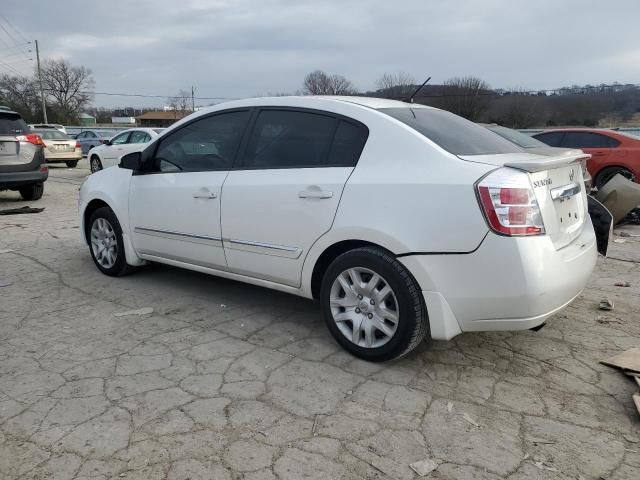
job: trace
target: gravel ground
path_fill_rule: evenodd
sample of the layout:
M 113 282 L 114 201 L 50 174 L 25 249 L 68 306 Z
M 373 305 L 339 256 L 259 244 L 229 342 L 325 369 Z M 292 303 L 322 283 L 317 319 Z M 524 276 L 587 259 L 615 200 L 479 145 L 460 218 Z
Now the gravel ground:
M 88 170 L 84 160 L 77 169 L 52 168 L 42 201 L 26 203 L 15 192 L 0 192 L 0 209 L 26 205 L 47 207 L 41 214 L 0 216 L 0 252 L 0 276 L 0 479 L 276 479 L 410 479 L 416 477 L 408 464 L 431 457 L 439 464 L 429 479 L 640 479 L 640 417 L 630 398 L 637 387 L 620 372 L 597 363 L 601 359 L 640 344 L 640 239 L 611 244 L 612 259 L 600 260 L 587 289 L 578 300 L 537 332 L 465 334 L 449 342 L 426 342 L 412 355 L 390 364 L 369 364 L 344 353 L 328 335 L 317 305 L 303 299 L 193 272 L 153 264 L 126 278 L 109 278 L 99 273 L 79 237 L 76 191 Z M 615 301 L 614 312 L 598 312 L 596 303 L 605 296 Z M 122 316 L 113 314 L 152 306 L 153 314 Z M 612 286 L 618 280 L 630 281 L 630 289 Z

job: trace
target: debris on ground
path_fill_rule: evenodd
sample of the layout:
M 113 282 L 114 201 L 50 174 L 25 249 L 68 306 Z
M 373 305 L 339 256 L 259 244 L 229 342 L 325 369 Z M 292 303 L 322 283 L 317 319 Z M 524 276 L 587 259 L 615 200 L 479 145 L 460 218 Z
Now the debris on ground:
M 607 359 L 599 361 L 601 364 L 621 369 L 625 374 L 628 371 L 640 374 L 640 348 L 631 348 L 619 354 Z
M 447 410 L 450 414 L 452 412 L 453 408 L 453 404 L 452 402 L 448 402 L 447 405 Z
M 114 313 L 114 317 L 118 317 L 136 315 L 144 315 L 153 313 L 153 308 L 151 307 L 144 307 L 139 309 L 122 312 L 116 313 Z
M 596 194 L 596 199 L 604 205 L 614 217 L 614 225 L 619 223 L 623 220 L 633 223 L 637 220 L 640 221 L 640 217 L 636 218 L 635 212 L 640 201 L 640 185 L 629 180 L 619 173 L 608 181 Z
M 480 428 L 480 425 L 469 415 L 467 413 L 463 413 L 463 418 L 469 423 L 475 426 L 476 427 Z
M 1 279 L 0 280 L 0 288 L 5 287 L 12 285 L 12 282 Z
M 13 252 L 15 250 L 9 249 L 0 249 L 0 254 L 9 253 Z
M 0 210 L 0 215 L 11 215 L 22 214 L 39 213 L 44 211 L 44 207 L 40 208 L 36 208 L 25 206 L 24 207 L 9 209 Z
M 559 470 L 551 465 L 541 461 L 536 461 L 538 462 L 534 462 L 534 466 L 541 470 L 544 470 L 552 472 L 559 472 Z
M 620 319 L 613 317 L 600 317 L 600 316 L 597 318 L 597 322 L 602 324 L 615 323 L 622 323 Z
M 599 308 L 600 310 L 609 311 L 613 310 L 614 306 L 614 304 L 612 300 L 606 299 L 604 299 L 599 302 Z
M 640 413 L 640 392 L 637 392 L 632 395 L 632 398 L 639 413 Z
M 630 283 L 627 281 L 619 281 L 614 284 L 614 286 L 623 287 L 630 287 Z
M 408 465 L 418 476 L 423 477 L 427 475 L 433 471 L 438 468 L 438 464 L 434 460 L 430 459 L 426 459 Z
M 627 241 L 623 238 L 617 238 L 613 240 L 615 242 L 613 243 L 617 243 L 621 244 L 626 242 Z

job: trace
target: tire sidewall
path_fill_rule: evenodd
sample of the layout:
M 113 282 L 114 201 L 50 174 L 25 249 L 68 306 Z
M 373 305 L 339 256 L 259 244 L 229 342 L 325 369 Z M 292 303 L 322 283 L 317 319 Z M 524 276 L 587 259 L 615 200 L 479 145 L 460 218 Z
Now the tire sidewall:
M 110 276 L 119 276 L 125 271 L 127 267 L 123 239 L 122 234 L 122 230 L 117 218 L 111 209 L 107 207 L 101 207 L 92 213 L 87 228 L 87 237 L 91 256 L 97 268 L 103 273 Z M 107 220 L 114 230 L 116 235 L 117 251 L 116 261 L 112 267 L 108 268 L 103 267 L 96 259 L 91 243 L 91 230 L 94 223 L 98 218 L 103 218 Z
M 90 162 L 90 170 L 94 173 L 98 171 L 102 170 L 102 165 L 100 160 L 98 156 L 95 155 L 91 157 Z M 93 167 L 95 161 L 97 167 L 94 171 Z
M 344 253 L 333 261 L 325 273 L 322 284 L 320 296 L 324 319 L 331 333 L 341 346 L 358 357 L 371 361 L 386 361 L 397 357 L 405 352 L 411 341 L 411 337 L 416 327 L 415 299 L 411 298 L 407 283 L 396 268 L 380 258 L 360 250 L 356 250 Z M 399 318 L 397 329 L 394 335 L 386 344 L 376 348 L 367 348 L 356 345 L 346 338 L 338 328 L 333 318 L 330 305 L 330 293 L 333 283 L 339 274 L 352 267 L 362 267 L 367 268 L 381 275 L 393 290 L 398 304 Z

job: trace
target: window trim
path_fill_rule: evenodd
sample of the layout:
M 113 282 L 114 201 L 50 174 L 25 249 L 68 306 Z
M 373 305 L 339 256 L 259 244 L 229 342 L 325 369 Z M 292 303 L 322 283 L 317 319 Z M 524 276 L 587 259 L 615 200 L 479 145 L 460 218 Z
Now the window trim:
M 122 132 L 120 133 L 115 136 L 110 140 L 109 141 L 111 145 L 124 145 L 129 144 L 129 142 L 131 135 L 132 132 L 130 131 L 128 132 Z M 121 143 L 113 143 L 113 141 L 114 139 L 122 135 L 126 135 L 126 141 Z
M 618 148 L 621 144 L 621 142 L 615 138 L 610 136 L 605 133 L 601 132 L 585 131 L 574 130 L 570 131 L 563 132 L 564 134 L 561 143 L 561 148 L 569 148 L 580 149 L 584 148 L 591 149 L 611 149 Z M 592 147 L 588 146 L 580 147 L 571 147 L 562 145 L 567 137 L 572 134 L 582 134 L 593 135 L 599 137 L 604 137 L 608 143 L 612 144 L 607 146 Z
M 143 153 L 149 148 L 148 157 L 143 160 L 142 170 L 133 172 L 134 175 L 168 174 L 201 173 L 205 172 L 228 171 L 232 170 L 237 159 L 239 151 L 247 133 L 248 127 L 251 123 L 254 113 L 252 107 L 240 107 L 213 112 L 195 118 L 166 134 L 163 133 L 162 138 L 156 137 L 152 144 L 143 151 Z M 247 112 L 249 116 L 243 132 L 229 167 L 204 170 L 192 171 L 181 170 L 173 172 L 166 172 L 160 171 L 156 161 L 156 155 L 160 144 L 175 133 L 198 121 L 213 117 L 235 112 Z M 153 170 L 147 170 L 148 164 L 153 167 Z
M 360 159 L 369 137 L 370 132 L 367 126 L 363 123 L 350 117 L 340 114 L 324 110 L 302 107 L 280 106 L 260 106 L 254 108 L 253 114 L 249 122 L 242 141 L 233 166 L 233 170 L 241 171 L 260 170 L 285 170 L 298 169 L 321 168 L 355 168 Z M 317 165 L 275 166 L 245 166 L 246 152 L 249 141 L 259 115 L 263 111 L 282 111 L 307 113 L 329 117 L 334 119 L 333 131 L 325 153 L 324 163 Z M 330 164 L 326 163 L 331 152 L 337 131 L 341 121 L 343 121 L 364 129 L 366 133 L 363 144 L 357 159 L 353 165 L 337 164 Z

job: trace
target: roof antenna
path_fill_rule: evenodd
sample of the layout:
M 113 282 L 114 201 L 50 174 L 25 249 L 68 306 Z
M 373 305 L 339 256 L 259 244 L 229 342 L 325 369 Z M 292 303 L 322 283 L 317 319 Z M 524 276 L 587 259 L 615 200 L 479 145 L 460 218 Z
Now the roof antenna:
M 414 103 L 414 99 L 418 92 L 430 81 L 431 77 L 430 75 L 424 82 L 424 83 L 417 88 L 412 94 L 409 98 L 409 103 Z

